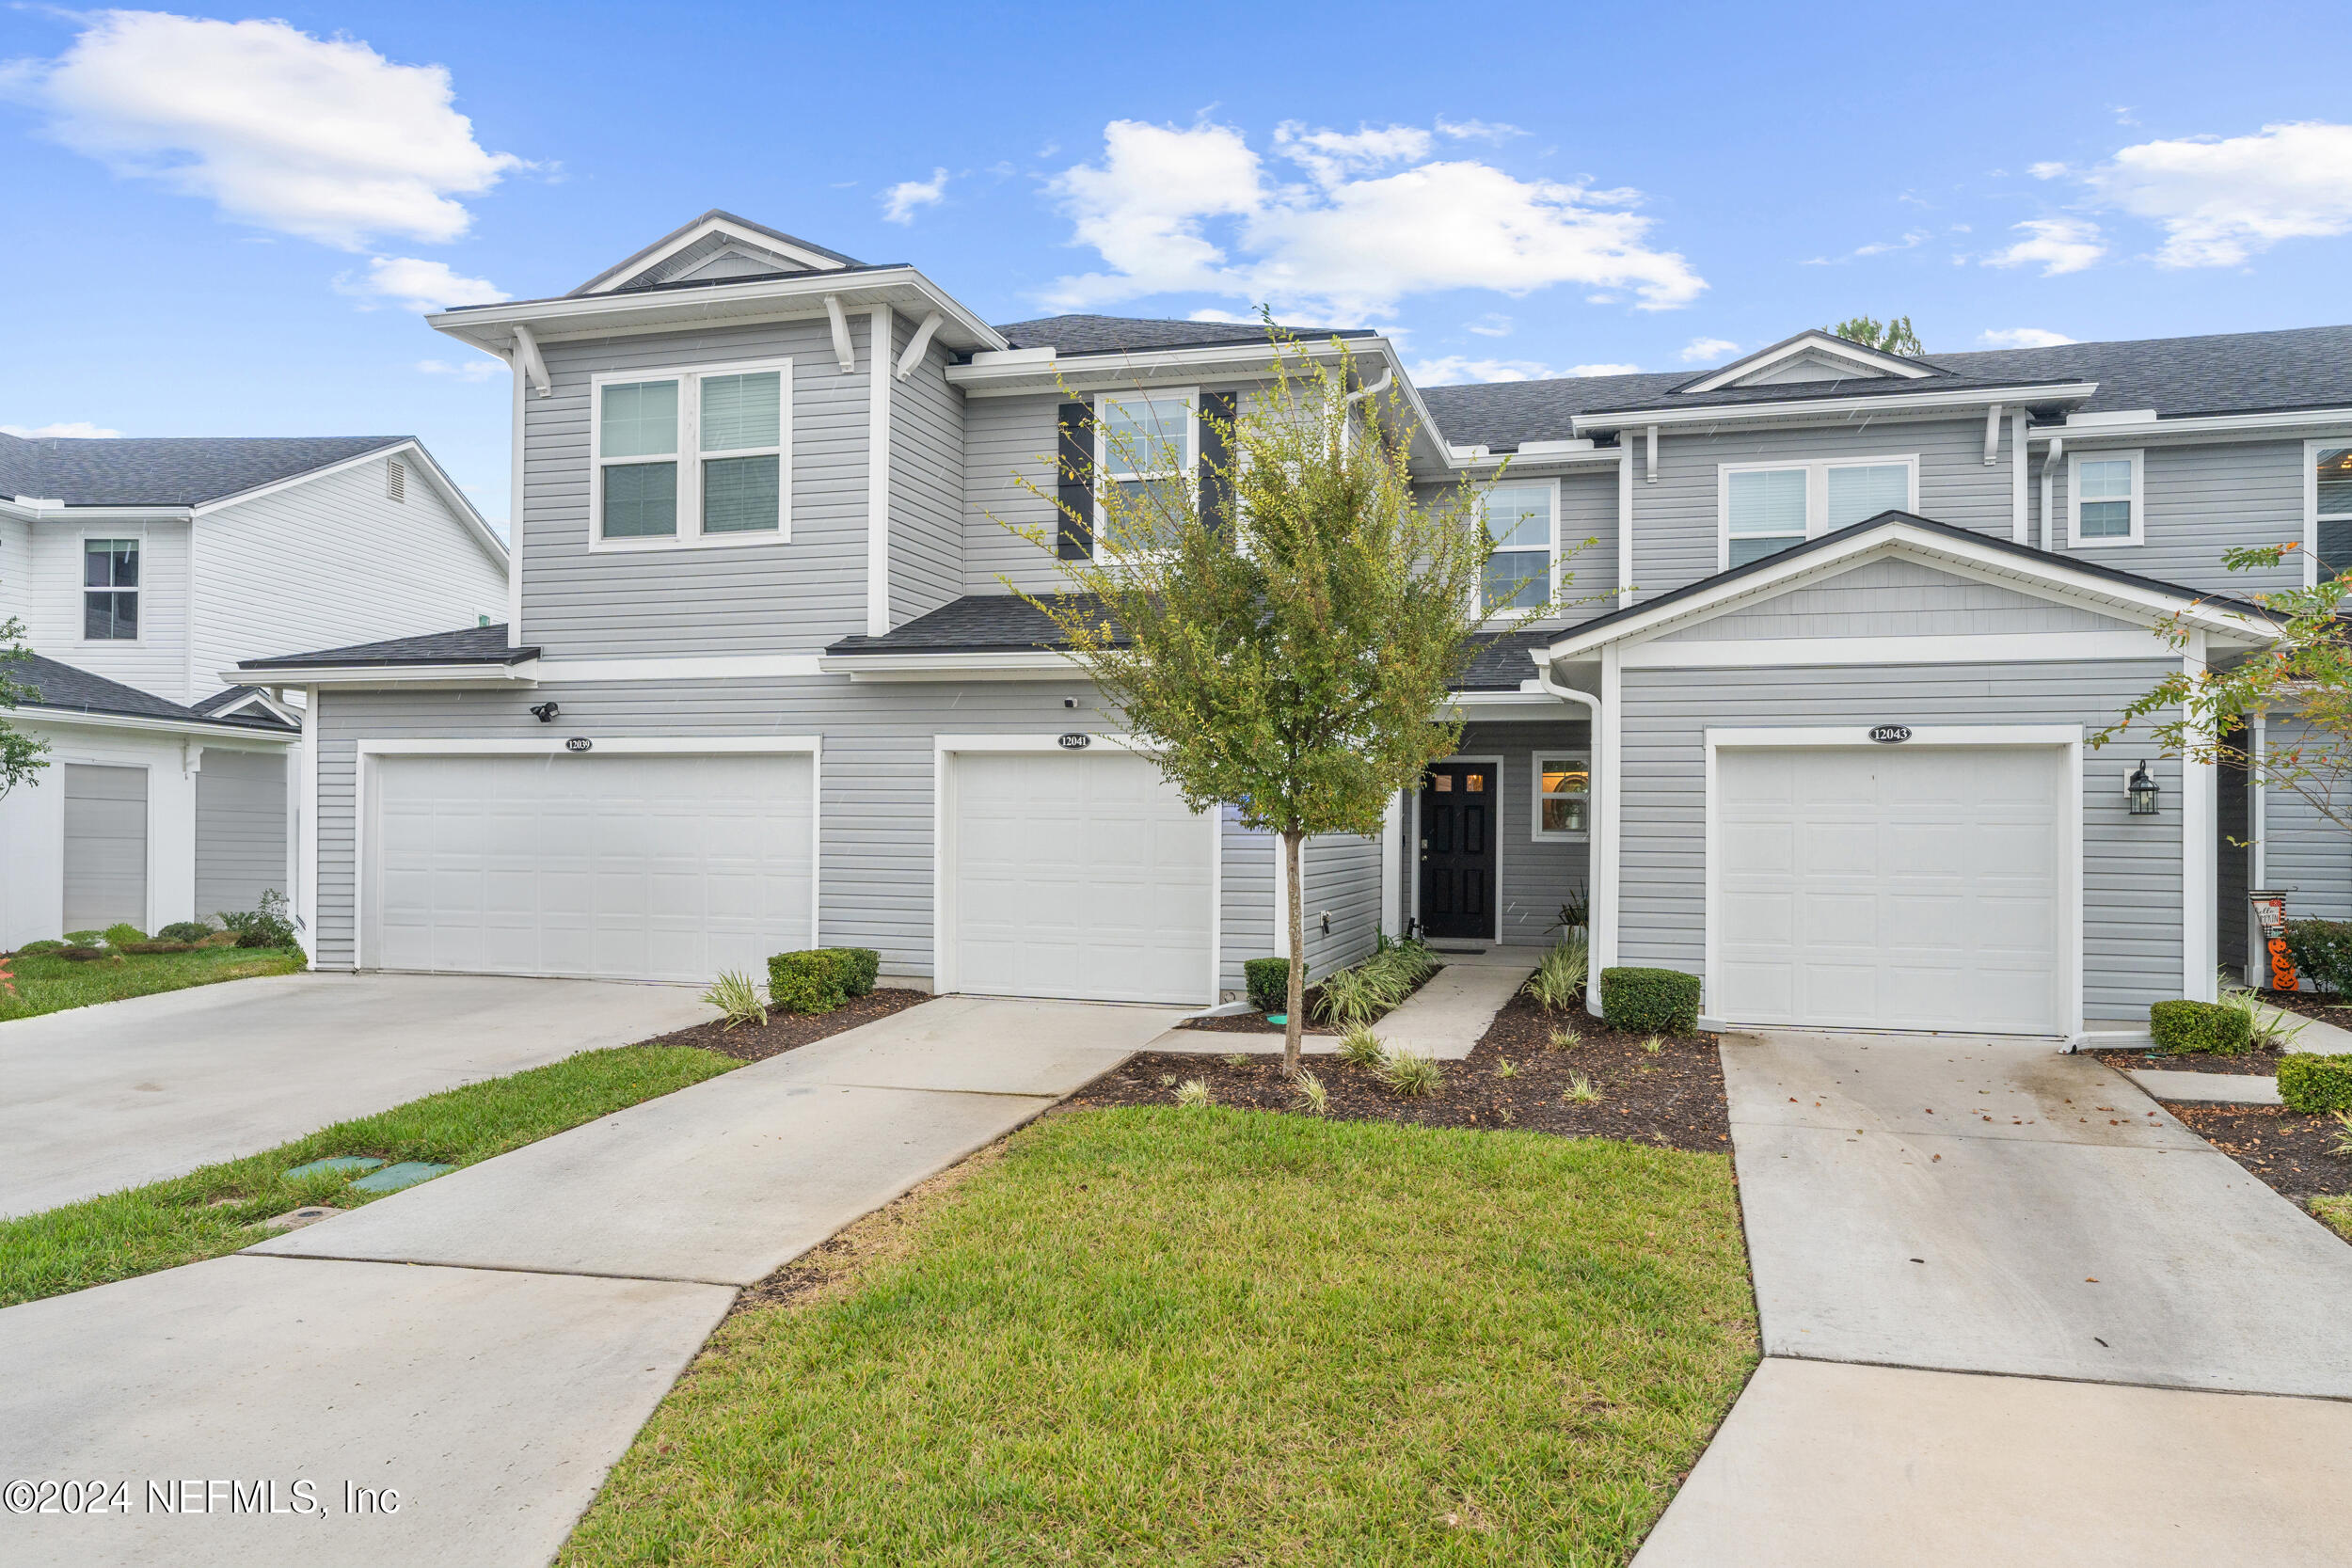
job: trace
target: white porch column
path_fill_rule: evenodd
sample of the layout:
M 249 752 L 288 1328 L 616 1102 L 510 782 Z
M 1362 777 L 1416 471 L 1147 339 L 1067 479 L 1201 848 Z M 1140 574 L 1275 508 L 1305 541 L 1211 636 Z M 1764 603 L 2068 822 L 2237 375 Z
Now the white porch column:
M 2217 998 L 2217 792 L 2213 765 L 2184 757 L 2182 777 L 2184 940 L 2183 950 L 2183 995 L 2190 1000 L 2212 1001 Z M 2206 667 L 2204 633 L 2192 631 L 2184 659 L 2185 671 L 2192 680 L 2203 674 Z
M 1404 791 L 1393 794 L 1385 810 L 1381 831 L 1381 893 L 1380 931 L 1393 941 L 1404 933 L 1406 922 L 1404 911 Z
M 1591 907 L 1588 949 L 1587 1011 L 1599 1017 L 1599 976 L 1603 969 L 1617 965 L 1619 945 L 1622 737 L 1622 674 L 1619 645 L 1613 641 L 1601 650 L 1600 709 L 1594 726 L 1594 807 L 1589 872 Z

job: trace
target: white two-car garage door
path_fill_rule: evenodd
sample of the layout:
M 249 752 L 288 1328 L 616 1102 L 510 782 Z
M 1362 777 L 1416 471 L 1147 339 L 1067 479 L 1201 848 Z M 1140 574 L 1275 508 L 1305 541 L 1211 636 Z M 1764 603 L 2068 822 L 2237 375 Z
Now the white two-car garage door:
M 1191 814 L 1151 762 L 1133 753 L 1103 748 L 1073 752 L 976 751 L 950 753 L 942 917 L 947 986 L 964 992 L 1200 1005 L 1212 998 L 1215 819 Z
M 804 753 L 590 753 L 582 755 L 385 755 L 373 759 L 360 963 L 374 968 L 706 982 L 722 970 L 743 970 L 764 980 L 769 955 L 811 945 L 814 757 Z
M 1717 754 L 1714 988 L 1707 1010 L 1728 1023 L 2049 1035 L 2066 1028 L 2072 845 L 2064 750 L 2057 747 L 1888 747 L 1863 749 L 1724 749 Z

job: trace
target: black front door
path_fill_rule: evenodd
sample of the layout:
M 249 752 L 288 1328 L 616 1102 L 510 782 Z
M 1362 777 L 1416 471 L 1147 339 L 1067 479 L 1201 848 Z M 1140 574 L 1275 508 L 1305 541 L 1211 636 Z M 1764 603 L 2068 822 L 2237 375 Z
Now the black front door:
M 1423 936 L 1493 940 L 1497 771 L 1491 764 L 1440 763 L 1432 766 L 1424 779 L 1420 806 L 1420 920 Z

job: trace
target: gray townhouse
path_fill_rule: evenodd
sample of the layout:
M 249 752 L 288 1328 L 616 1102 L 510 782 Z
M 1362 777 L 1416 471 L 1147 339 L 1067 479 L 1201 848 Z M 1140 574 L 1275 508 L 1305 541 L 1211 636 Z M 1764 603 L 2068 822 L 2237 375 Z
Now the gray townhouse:
M 2244 961 L 2249 885 L 2284 886 L 2296 912 L 2352 914 L 2345 844 L 2283 792 L 2088 739 L 2169 670 L 2246 657 L 2272 634 L 2246 593 L 2304 581 L 2352 545 L 2352 327 L 1902 357 L 1809 330 L 1714 371 L 1418 389 L 1377 331 L 1306 332 L 1310 353 L 1349 352 L 1365 385 L 1394 377 L 1416 469 L 1435 488 L 1477 482 L 1498 552 L 1488 594 L 1561 601 L 1534 629 L 1486 637 L 1454 697 L 1464 738 L 1370 837 L 1316 840 L 1303 873 L 1310 965 L 1320 974 L 1404 931 L 1453 943 L 1543 943 L 1584 898 L 1596 964 L 1656 964 L 1701 974 L 1713 1024 L 1998 1032 L 2061 1038 L 2134 1031 L 2153 1000 L 2213 994 L 2217 965 Z M 512 365 L 516 540 L 505 625 L 245 661 L 233 679 L 303 692 L 313 736 L 302 762 L 298 910 L 317 966 L 700 980 L 810 943 L 878 947 L 889 976 L 942 990 L 1206 1005 L 1239 990 L 1244 958 L 1281 951 L 1275 845 L 1222 814 L 1190 815 L 1009 587 L 1058 587 L 1057 560 L 1095 547 L 1054 508 L 1061 462 L 1119 481 L 1196 476 L 1202 422 L 1268 384 L 1270 350 L 1255 327 L 1075 315 L 992 326 L 910 264 L 875 264 L 713 211 L 560 297 L 452 309 L 431 325 Z M 2274 573 L 2226 573 L 2226 548 L 2279 541 L 2304 546 Z

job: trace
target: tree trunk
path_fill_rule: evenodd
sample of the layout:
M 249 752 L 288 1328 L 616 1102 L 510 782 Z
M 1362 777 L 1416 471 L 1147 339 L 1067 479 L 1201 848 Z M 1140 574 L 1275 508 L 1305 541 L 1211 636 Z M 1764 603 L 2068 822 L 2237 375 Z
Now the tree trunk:
M 1288 1003 L 1284 1052 L 1285 1075 L 1295 1078 L 1300 1070 L 1303 1041 L 1304 981 L 1306 963 L 1304 953 L 1303 906 L 1300 881 L 1302 833 L 1292 830 L 1281 834 L 1287 872 L 1287 920 L 1289 935 Z

